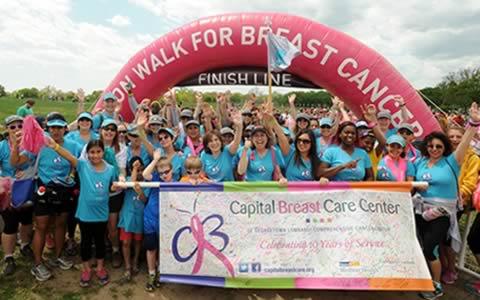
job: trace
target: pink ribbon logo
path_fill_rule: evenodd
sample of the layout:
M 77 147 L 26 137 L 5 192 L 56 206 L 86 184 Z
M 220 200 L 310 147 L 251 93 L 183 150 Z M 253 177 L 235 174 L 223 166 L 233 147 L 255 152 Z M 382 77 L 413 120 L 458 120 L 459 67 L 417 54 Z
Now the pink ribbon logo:
M 211 253 L 224 265 L 231 277 L 234 277 L 234 267 L 230 261 L 222 252 L 227 246 L 229 242 L 229 238 L 228 235 L 220 231 L 218 231 L 224 223 L 222 216 L 214 214 L 209 216 L 202 221 L 195 213 L 190 220 L 190 226 L 186 226 L 179 229 L 175 234 L 172 241 L 172 253 L 177 261 L 182 262 L 187 262 L 196 254 L 195 262 L 192 271 L 192 275 L 199 272 L 203 264 L 204 255 L 205 249 Z M 179 254 L 178 247 L 178 241 L 182 233 L 187 230 L 191 232 L 197 244 L 195 248 L 189 256 L 183 257 Z M 222 249 L 218 249 L 208 241 L 205 236 L 204 224 L 211 219 L 216 219 L 219 221 L 219 225 L 209 232 L 208 235 L 217 237 L 223 240 L 224 244 Z

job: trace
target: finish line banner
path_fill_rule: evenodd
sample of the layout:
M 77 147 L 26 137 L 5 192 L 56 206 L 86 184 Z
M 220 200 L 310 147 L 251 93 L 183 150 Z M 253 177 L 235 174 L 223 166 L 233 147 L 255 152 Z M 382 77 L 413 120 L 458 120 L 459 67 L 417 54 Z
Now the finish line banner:
M 258 183 L 234 182 L 228 183 L 203 185 L 194 187 L 182 184 L 160 184 L 160 281 L 236 288 L 346 289 L 359 290 L 433 290 L 430 274 L 416 237 L 410 192 L 412 183 L 331 183 L 322 187 L 315 182 L 289 183 L 287 187 L 281 187 L 276 183 Z

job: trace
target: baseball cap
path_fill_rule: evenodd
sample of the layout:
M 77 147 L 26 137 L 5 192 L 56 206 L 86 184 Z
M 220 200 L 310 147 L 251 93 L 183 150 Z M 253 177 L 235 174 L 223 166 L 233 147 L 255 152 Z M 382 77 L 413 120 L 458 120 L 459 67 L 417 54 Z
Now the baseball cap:
M 200 123 L 196 120 L 190 120 L 186 123 L 185 128 L 191 125 L 194 125 L 200 127 Z
M 381 111 L 377 113 L 377 119 L 384 118 L 390 119 L 391 120 L 392 118 L 392 114 L 391 116 L 390 112 L 386 111 Z
M 151 115 L 148 122 L 148 125 L 161 125 L 165 123 L 165 121 L 161 116 L 157 115 Z
M 296 121 L 301 120 L 299 119 L 304 119 L 308 121 L 310 121 L 310 116 L 307 114 L 303 113 L 299 113 L 298 115 L 297 113 Z
M 103 101 L 112 100 L 116 101 L 117 99 L 117 98 L 113 93 L 109 92 L 108 92 L 104 94 L 103 97 Z
M 387 143 L 388 145 L 393 144 L 398 144 L 402 147 L 404 147 L 406 146 L 406 142 L 404 138 L 399 135 L 395 134 L 396 135 L 392 135 L 387 139 Z
M 235 135 L 234 134 L 233 128 L 232 130 L 230 127 L 223 127 L 220 131 L 221 136 L 222 135 L 229 134 Z
M 357 129 L 364 128 L 369 128 L 368 123 L 366 121 L 362 120 L 358 121 L 355 124 L 355 125 Z
M 168 134 L 172 137 L 172 140 L 175 136 L 175 135 L 172 129 L 164 127 L 163 127 L 159 129 L 158 133 L 162 132 L 166 132 Z
M 265 127 L 261 126 L 256 126 L 252 129 L 251 136 L 253 136 L 256 132 L 260 132 L 259 131 L 263 132 L 268 135 L 267 130 L 266 131 Z
M 9 124 L 17 121 L 22 122 L 23 122 L 23 118 L 17 115 L 10 115 L 12 116 L 8 116 L 5 120 L 5 125 L 9 125 Z
M 183 117 L 188 118 L 193 118 L 193 113 L 192 111 L 188 109 L 184 109 L 180 114 L 180 117 L 183 118 Z
M 91 121 L 93 120 L 91 113 L 87 112 L 83 112 L 78 115 L 77 120 L 78 122 L 81 119 L 87 119 Z
M 47 122 L 47 127 L 65 127 L 67 126 L 67 122 L 64 121 L 60 119 L 54 119 Z
M 413 126 L 407 123 L 402 123 L 398 126 L 397 131 L 397 132 L 402 129 L 405 129 L 411 132 L 411 133 L 415 133 L 414 132 Z
M 114 119 L 109 118 L 107 119 L 106 119 L 102 122 L 101 127 L 102 128 L 104 128 L 110 125 L 114 125 L 114 126 L 118 127 L 117 123 L 116 122 Z
M 331 127 L 333 126 L 333 122 L 330 118 L 326 117 L 322 118 L 321 118 L 319 122 L 319 126 L 322 127 L 320 126 L 324 126 L 326 125 Z

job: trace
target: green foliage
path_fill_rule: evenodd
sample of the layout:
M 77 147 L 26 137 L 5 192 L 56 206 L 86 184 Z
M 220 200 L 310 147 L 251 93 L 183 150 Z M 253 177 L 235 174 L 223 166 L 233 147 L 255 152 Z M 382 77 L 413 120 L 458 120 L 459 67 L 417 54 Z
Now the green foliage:
M 473 101 L 479 101 L 478 97 L 480 96 L 480 68 L 466 68 L 454 73 L 451 73 L 444 78 L 437 86 L 425 88 L 420 91 L 443 109 L 465 109 L 470 106 Z
M 7 93 L 4 86 L 0 85 L 0 97 L 4 97 L 8 94 Z

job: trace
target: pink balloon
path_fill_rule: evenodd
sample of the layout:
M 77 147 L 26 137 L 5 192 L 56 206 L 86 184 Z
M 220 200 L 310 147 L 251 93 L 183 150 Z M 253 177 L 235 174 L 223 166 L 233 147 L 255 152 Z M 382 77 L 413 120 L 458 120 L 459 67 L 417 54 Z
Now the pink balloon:
M 131 81 L 136 99 L 140 101 L 145 98 L 157 98 L 181 81 L 203 72 L 218 68 L 237 67 L 266 67 L 267 57 L 265 38 L 267 30 L 265 23 L 268 16 L 271 20 L 273 32 L 286 37 L 301 50 L 302 55 L 294 60 L 288 72 L 308 80 L 341 98 L 356 115 L 360 115 L 360 105 L 373 103 L 380 110 L 387 110 L 392 113 L 394 125 L 400 122 L 400 108 L 393 99 L 395 95 L 401 95 L 412 118 L 408 121 L 415 129 L 416 136 L 423 136 L 434 130 L 440 130 L 439 125 L 428 107 L 423 101 L 414 88 L 389 62 L 378 53 L 350 36 L 321 24 L 301 17 L 276 13 L 236 13 L 203 18 L 186 25 L 169 33 L 155 41 L 134 55 L 115 77 L 105 90 L 113 92 L 122 102 L 121 114 L 127 120 L 133 120 L 133 114 L 128 105 L 126 87 L 127 82 Z M 102 105 L 100 100 L 94 109 L 99 110 Z

